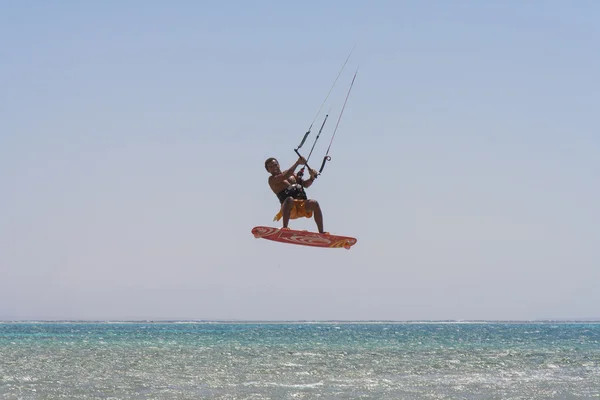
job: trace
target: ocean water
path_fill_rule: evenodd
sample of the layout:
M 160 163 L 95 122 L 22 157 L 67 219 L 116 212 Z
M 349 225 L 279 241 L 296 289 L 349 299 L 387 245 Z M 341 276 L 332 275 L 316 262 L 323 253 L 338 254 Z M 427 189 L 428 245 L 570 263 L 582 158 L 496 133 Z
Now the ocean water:
M 587 323 L 200 323 L 0 323 L 0 398 L 5 399 L 503 399 L 600 399 L 600 324 Z

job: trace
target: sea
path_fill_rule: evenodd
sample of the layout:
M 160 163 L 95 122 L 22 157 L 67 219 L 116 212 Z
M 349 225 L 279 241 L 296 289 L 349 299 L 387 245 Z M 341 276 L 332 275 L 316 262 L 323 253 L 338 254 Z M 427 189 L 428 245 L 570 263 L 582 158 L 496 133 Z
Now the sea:
M 0 322 L 0 399 L 470 399 L 600 399 L 600 322 L 461 322 L 457 321 L 423 322 L 309 322 L 214 322 L 206 321 L 66 322 Z

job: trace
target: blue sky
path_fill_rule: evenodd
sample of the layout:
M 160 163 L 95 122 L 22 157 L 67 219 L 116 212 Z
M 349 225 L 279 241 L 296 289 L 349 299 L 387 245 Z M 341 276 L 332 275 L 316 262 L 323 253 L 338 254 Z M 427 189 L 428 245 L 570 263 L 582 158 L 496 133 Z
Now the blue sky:
M 590 1 L 502 2 L 454 1 L 306 2 L 116 2 L 5 3 L 0 14 L 0 249 L 0 318 L 123 319 L 166 318 L 295 320 L 304 319 L 517 319 L 598 317 L 600 270 L 599 108 L 600 104 L 600 3 Z M 322 205 L 326 231 L 359 238 L 351 251 L 300 247 L 254 239 L 249 230 L 255 225 L 271 225 L 280 204 L 268 187 L 264 159 L 276 156 L 285 167 L 292 164 L 299 143 L 352 46 L 357 45 L 325 108 L 333 111 L 311 159 L 317 165 L 325 153 L 352 75 L 361 66 L 330 153 L 332 159 L 308 193 Z M 315 229 L 313 220 L 291 221 L 292 228 Z M 315 130 L 303 149 L 312 147 Z

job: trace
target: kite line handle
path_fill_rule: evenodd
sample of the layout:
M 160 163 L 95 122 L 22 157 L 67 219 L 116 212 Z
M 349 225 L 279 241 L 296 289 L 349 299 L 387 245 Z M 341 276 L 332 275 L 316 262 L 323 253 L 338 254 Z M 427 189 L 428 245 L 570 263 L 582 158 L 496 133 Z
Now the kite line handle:
M 310 128 L 305 134 L 298 147 L 295 149 L 296 151 L 302 147 L 311 131 L 310 132 Z
M 307 162 L 301 169 L 298 173 L 299 176 L 302 177 L 304 172 L 305 167 L 309 168 L 309 170 L 313 170 L 312 169 Z M 294 150 L 299 157 L 302 157 L 298 150 L 299 149 L 294 149 Z M 317 177 L 318 176 L 315 176 L 315 180 Z
M 327 155 L 325 157 L 324 155 L 323 161 L 319 170 L 319 174 L 321 174 L 327 161 L 329 161 L 331 160 L 331 156 Z

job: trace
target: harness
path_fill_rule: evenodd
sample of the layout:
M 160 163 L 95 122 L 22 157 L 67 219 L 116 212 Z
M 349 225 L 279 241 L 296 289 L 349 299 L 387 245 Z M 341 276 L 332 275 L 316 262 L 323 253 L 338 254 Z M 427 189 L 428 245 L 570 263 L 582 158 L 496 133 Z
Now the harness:
M 280 202 L 283 203 L 287 197 L 291 197 L 295 199 L 307 200 L 307 196 L 305 191 L 303 187 L 299 184 L 292 184 L 285 189 L 276 194 Z

